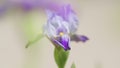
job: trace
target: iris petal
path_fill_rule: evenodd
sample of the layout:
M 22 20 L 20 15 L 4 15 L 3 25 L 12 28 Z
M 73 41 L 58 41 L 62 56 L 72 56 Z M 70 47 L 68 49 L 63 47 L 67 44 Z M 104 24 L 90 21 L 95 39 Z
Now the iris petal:
M 71 36 L 71 41 L 80 42 L 80 41 L 83 42 L 87 42 L 85 41 L 89 40 L 89 38 L 83 35 L 77 35 L 75 34 Z
M 63 50 L 70 50 L 69 44 L 70 46 L 70 40 L 69 36 L 65 35 L 60 37 L 59 37 L 56 39 L 52 39 L 52 42 L 58 46 L 58 45 L 62 47 L 63 48 L 65 49 Z

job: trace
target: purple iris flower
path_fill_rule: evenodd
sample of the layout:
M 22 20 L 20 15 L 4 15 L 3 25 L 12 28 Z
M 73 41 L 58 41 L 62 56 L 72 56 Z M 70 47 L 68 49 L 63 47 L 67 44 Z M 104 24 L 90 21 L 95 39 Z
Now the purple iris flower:
M 80 36 L 75 34 L 76 30 L 77 30 L 78 26 L 79 23 L 75 12 L 72 10 L 70 5 L 64 5 L 66 6 L 62 6 L 62 8 L 61 8 L 57 11 L 53 11 L 47 10 L 47 14 L 48 18 L 47 22 L 44 27 L 44 33 L 57 48 L 57 46 L 61 46 L 61 47 L 65 49 L 63 50 L 70 50 L 70 41 L 80 41 L 84 42 L 88 40 L 89 39 L 85 36 Z

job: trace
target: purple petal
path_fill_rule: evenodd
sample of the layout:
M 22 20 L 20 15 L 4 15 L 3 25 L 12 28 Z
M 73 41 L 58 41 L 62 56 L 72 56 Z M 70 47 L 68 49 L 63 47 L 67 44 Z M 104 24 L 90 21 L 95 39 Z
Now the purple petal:
M 58 45 L 62 47 L 63 48 L 65 49 L 63 50 L 67 50 L 65 51 L 70 50 L 69 44 L 70 45 L 69 43 L 70 41 L 69 37 L 65 36 L 61 36 L 63 37 L 59 37 L 56 39 L 52 39 L 53 44 L 57 45 L 58 47 Z
M 89 40 L 89 38 L 83 35 L 75 35 L 77 34 L 71 36 L 71 41 L 80 42 L 80 41 L 83 42 L 87 42 L 85 41 Z
M 73 13 L 74 15 L 74 11 L 72 10 L 70 5 L 64 5 L 66 6 L 61 6 L 63 7 L 59 10 L 58 15 L 62 16 L 64 20 L 68 20 L 68 18 L 69 14 Z
M 76 14 L 73 10 L 69 4 L 67 5 L 63 5 L 60 10 L 59 10 L 57 14 L 63 18 L 63 20 L 67 21 L 67 22 L 69 25 L 70 33 L 72 33 L 76 32 L 77 28 L 78 28 L 79 22 Z

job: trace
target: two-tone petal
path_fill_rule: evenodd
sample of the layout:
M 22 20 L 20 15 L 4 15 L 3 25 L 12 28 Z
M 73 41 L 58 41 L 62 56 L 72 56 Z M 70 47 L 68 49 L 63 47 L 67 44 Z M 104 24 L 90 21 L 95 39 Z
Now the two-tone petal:
M 70 37 L 67 35 L 63 35 L 62 37 L 58 37 L 53 39 L 51 39 L 52 43 L 56 45 L 56 47 L 58 46 L 62 46 L 60 47 L 64 48 L 64 50 L 67 50 L 65 51 L 70 50 Z
M 86 36 L 82 35 L 77 35 L 75 34 L 71 36 L 71 41 L 80 42 L 85 42 L 89 40 L 90 39 Z

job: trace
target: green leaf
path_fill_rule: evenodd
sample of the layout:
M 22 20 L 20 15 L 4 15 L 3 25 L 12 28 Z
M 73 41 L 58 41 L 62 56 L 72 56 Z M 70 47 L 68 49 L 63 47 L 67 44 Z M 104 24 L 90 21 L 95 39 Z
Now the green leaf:
M 71 66 L 71 68 L 76 68 L 75 64 L 73 63 Z
M 55 47 L 54 53 L 54 57 L 57 65 L 58 67 L 59 68 L 64 68 L 69 55 L 69 51 L 65 51 L 62 47 Z

